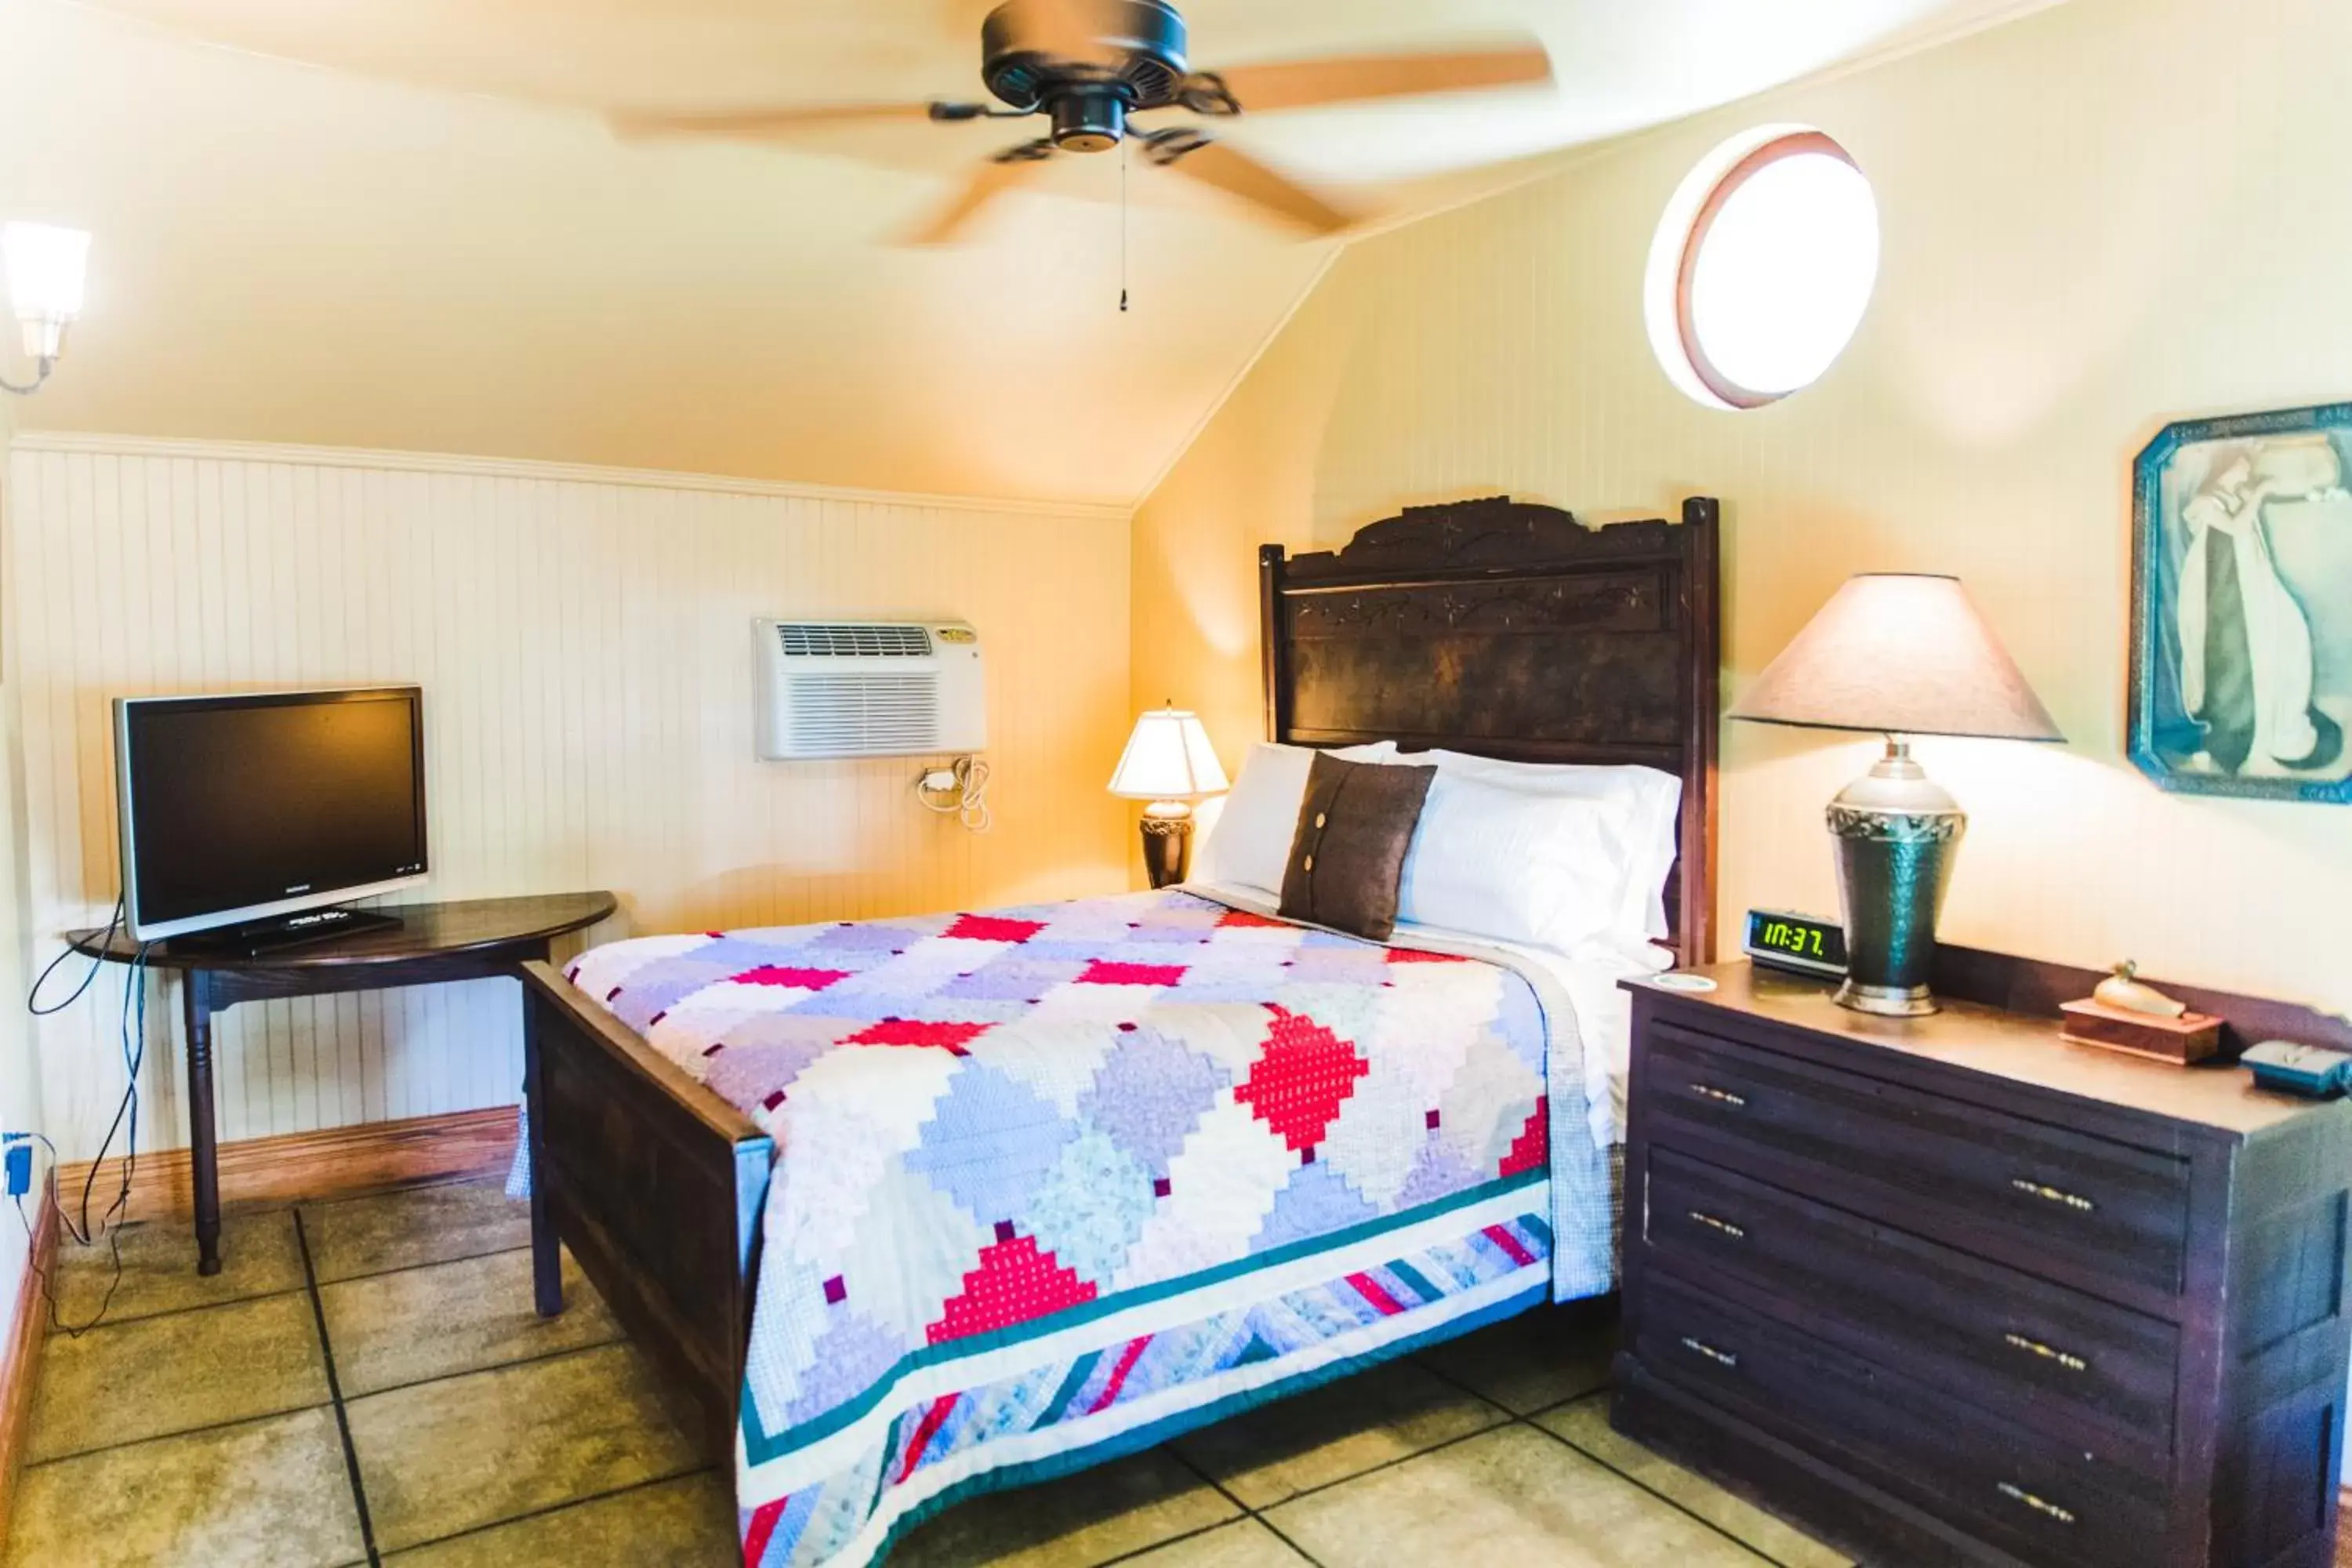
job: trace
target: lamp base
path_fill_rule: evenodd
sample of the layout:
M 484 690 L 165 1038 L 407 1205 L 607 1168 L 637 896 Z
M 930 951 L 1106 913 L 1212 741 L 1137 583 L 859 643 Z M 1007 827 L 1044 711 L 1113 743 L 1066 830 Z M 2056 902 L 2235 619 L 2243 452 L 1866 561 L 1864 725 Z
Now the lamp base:
M 1825 816 L 1835 844 L 1847 937 L 1848 973 L 1834 1000 L 1855 1011 L 1887 1016 L 1920 1016 L 1939 1010 L 1929 988 L 1937 951 L 1936 926 L 1967 818 L 1955 801 L 1910 758 L 1907 745 L 1890 737 L 1885 757 L 1832 802 Z
M 1143 858 L 1150 888 L 1157 889 L 1183 881 L 1187 876 L 1193 824 L 1191 805 L 1179 802 L 1155 802 L 1149 805 L 1140 821 Z
M 1839 1005 L 1854 1011 L 1884 1016 L 1909 1017 L 1928 1016 L 1940 1011 L 1940 1005 L 1926 985 L 1901 988 L 1863 984 L 1849 978 L 1842 983 L 1833 998 Z

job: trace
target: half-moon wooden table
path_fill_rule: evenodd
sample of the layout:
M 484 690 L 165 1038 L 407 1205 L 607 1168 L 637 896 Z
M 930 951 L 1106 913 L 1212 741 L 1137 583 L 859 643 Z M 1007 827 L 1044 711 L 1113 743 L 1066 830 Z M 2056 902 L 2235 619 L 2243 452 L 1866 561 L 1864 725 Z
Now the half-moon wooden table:
M 400 916 L 402 925 L 249 957 L 170 940 L 147 947 L 148 968 L 181 973 L 187 1064 L 194 1223 L 201 1275 L 221 1270 L 219 1204 L 211 1019 L 233 1005 L 253 1000 L 438 984 L 497 976 L 520 977 L 523 963 L 549 960 L 554 939 L 594 924 L 614 913 L 617 900 L 608 891 L 583 891 L 525 897 L 387 906 L 381 912 Z M 96 929 L 67 933 L 72 949 L 92 958 L 128 963 L 137 957 L 141 945 L 121 931 Z

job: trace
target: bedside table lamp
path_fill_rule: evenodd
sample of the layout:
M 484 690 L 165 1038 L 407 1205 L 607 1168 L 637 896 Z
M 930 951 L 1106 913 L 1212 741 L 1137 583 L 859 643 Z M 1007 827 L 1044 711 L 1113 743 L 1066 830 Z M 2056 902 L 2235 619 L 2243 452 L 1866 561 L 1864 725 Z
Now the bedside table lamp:
M 1108 787 L 1117 795 L 1148 801 L 1141 825 L 1144 857 L 1151 888 L 1158 889 L 1183 880 L 1188 869 L 1193 802 L 1225 792 L 1230 785 L 1202 725 L 1193 713 L 1167 708 L 1140 714 Z
M 1836 848 L 1848 950 L 1848 974 L 1835 1000 L 1857 1011 L 1895 1016 L 1926 1015 L 1937 1009 L 1928 986 L 1936 952 L 1936 925 L 1967 816 L 1911 757 L 1903 735 L 1927 734 L 2057 742 L 2063 736 L 1956 578 L 1937 575 L 1864 574 L 1850 579 L 1768 668 L 1729 716 L 1733 719 L 1814 728 L 1885 732 L 1885 756 L 1831 802 L 1825 815 Z

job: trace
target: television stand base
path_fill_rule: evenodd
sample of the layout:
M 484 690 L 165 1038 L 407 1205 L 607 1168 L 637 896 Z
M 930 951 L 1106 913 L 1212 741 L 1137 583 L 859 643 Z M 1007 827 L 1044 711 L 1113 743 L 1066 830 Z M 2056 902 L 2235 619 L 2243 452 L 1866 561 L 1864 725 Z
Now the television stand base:
M 398 915 L 387 911 L 341 907 L 331 907 L 173 938 L 173 947 L 181 953 L 253 958 L 365 933 L 400 929 L 404 921 Z
M 86 957 L 180 973 L 189 1136 L 189 1191 L 201 1275 L 220 1273 L 220 1212 L 214 1049 L 215 1021 L 226 1010 L 249 1002 L 497 978 L 521 980 L 527 963 L 550 960 L 554 939 L 593 926 L 615 913 L 617 901 L 609 891 L 583 891 L 538 896 L 401 905 L 366 914 L 399 917 L 397 932 L 339 938 L 260 959 L 192 951 L 179 938 L 146 948 L 117 925 L 65 933 L 69 947 Z M 534 1277 L 540 1291 L 553 1292 L 559 1280 Z M 519 1000 L 530 994 L 520 984 L 513 994 Z

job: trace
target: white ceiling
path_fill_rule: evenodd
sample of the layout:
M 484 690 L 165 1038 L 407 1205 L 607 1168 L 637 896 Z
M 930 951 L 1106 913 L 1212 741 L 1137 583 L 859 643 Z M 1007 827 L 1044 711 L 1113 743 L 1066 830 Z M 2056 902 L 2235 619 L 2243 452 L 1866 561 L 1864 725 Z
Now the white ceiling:
M 301 441 L 597 461 L 908 490 L 1126 502 L 1150 482 L 1318 273 L 1331 249 L 1252 224 L 1214 195 L 1138 167 L 1127 249 L 1135 308 L 1120 314 L 1119 160 L 1066 158 L 988 217 L 971 246 L 923 253 L 882 243 L 940 201 L 958 171 L 1025 126 L 889 124 L 799 138 L 790 148 L 615 142 L 599 111 L 977 95 L 977 0 L 0 0 L 0 215 L 67 221 L 96 231 L 89 308 L 51 391 L 17 412 L 25 427 Z M 1448 175 L 1675 119 L 1836 63 L 2021 8 L 2014 0 L 1192 0 L 1194 64 L 1457 46 L 1532 31 L 1551 49 L 1559 87 L 1260 117 L 1234 136 L 1276 165 L 1391 219 L 1449 195 Z

